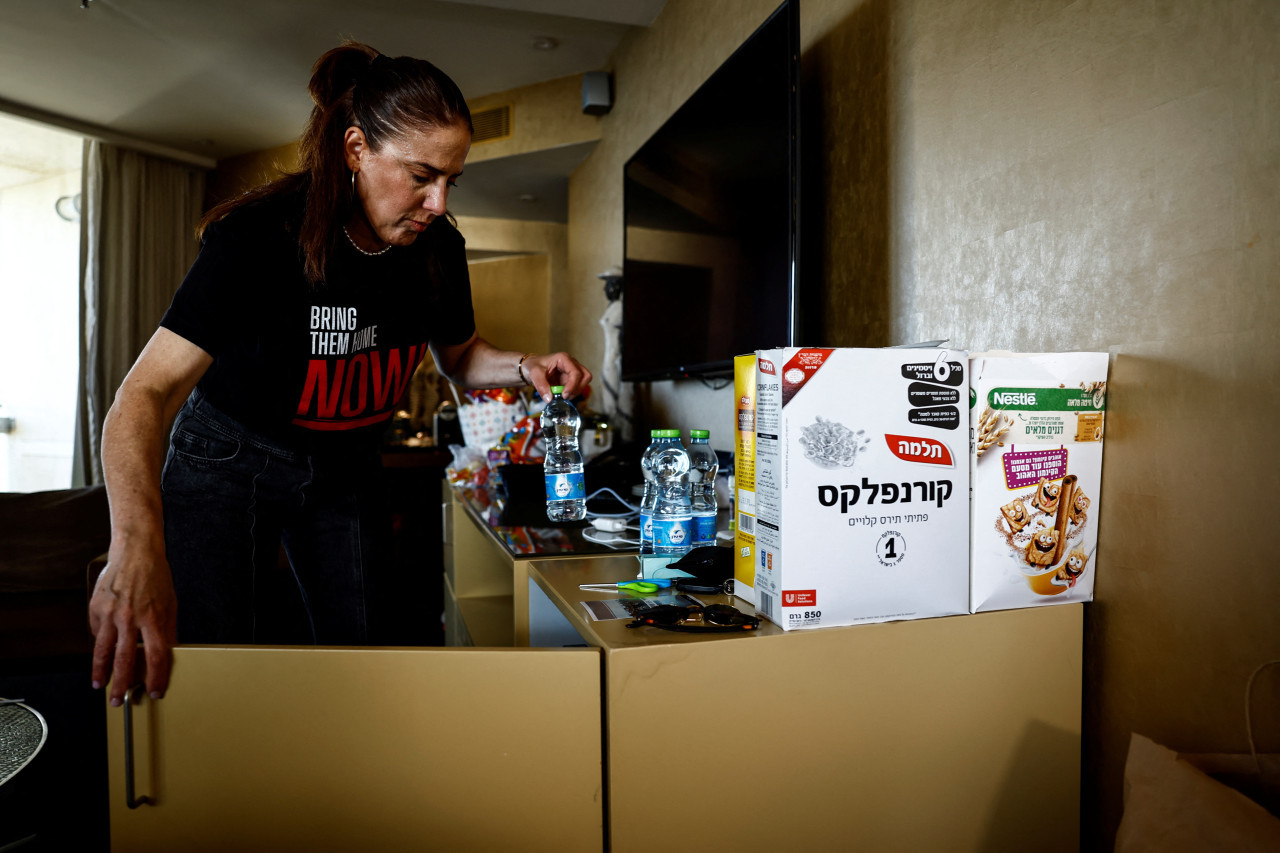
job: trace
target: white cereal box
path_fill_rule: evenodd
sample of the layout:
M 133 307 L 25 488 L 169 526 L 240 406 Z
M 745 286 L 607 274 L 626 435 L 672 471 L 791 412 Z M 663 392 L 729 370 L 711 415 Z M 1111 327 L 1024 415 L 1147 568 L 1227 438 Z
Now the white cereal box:
M 970 459 L 972 484 L 971 581 L 970 606 L 971 612 L 1092 601 L 1098 558 L 1096 554 L 1108 363 L 1107 353 L 1016 354 L 982 352 L 971 357 Z
M 841 349 L 791 348 L 756 352 L 756 604 L 761 613 L 786 630 L 941 616 L 968 612 L 969 467 L 966 463 L 967 352 L 933 349 Z

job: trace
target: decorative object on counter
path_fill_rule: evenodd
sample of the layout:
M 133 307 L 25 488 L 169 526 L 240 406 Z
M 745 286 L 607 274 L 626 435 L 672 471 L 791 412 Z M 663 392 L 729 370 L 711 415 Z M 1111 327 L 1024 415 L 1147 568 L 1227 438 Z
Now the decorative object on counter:
M 622 269 L 615 265 L 596 276 L 604 282 L 604 290 L 608 304 L 599 321 L 604 339 L 604 353 L 599 379 L 602 390 L 601 409 L 606 417 L 616 423 L 619 434 L 625 439 L 631 438 L 633 422 L 632 411 L 632 384 L 621 381 L 622 324 L 623 308 L 621 299 L 622 291 Z
M 573 404 L 563 398 L 563 386 L 552 386 L 552 397 L 543 410 L 540 423 L 546 450 L 544 461 L 544 474 L 546 494 L 546 510 L 548 519 L 554 522 L 577 521 L 586 517 L 586 496 L 582 456 L 578 444 L 578 435 L 581 421 Z

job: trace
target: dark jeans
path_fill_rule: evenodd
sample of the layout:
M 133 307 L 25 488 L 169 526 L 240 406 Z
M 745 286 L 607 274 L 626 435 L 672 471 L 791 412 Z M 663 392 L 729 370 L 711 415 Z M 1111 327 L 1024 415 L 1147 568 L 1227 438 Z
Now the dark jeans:
M 378 458 L 374 449 L 344 459 L 308 455 L 263 439 L 210 405 L 199 390 L 194 391 L 176 418 L 162 480 L 166 548 L 178 598 L 178 636 L 181 643 L 251 643 L 268 642 L 362 645 L 367 640 L 368 578 L 386 547 L 390 521 L 380 484 Z M 264 626 L 276 625 L 280 572 L 278 555 L 282 541 L 304 610 L 293 638 L 282 639 Z

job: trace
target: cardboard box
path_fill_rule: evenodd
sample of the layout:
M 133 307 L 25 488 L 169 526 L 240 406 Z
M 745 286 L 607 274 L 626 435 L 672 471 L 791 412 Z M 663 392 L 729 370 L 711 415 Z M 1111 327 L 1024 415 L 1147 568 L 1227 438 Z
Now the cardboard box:
M 969 467 L 966 463 L 967 353 L 940 349 L 788 349 L 757 352 L 755 593 L 759 612 L 786 630 L 968 613 Z
M 972 509 L 970 610 L 974 612 L 1092 600 L 1098 557 L 1096 553 L 1108 362 L 1107 353 L 1012 354 L 986 353 L 971 356 L 971 447 Z
M 734 590 L 736 595 L 756 604 L 755 589 L 755 475 L 756 356 L 751 354 L 734 357 L 734 372 L 736 436 L 734 458 L 734 496 L 735 522 Z

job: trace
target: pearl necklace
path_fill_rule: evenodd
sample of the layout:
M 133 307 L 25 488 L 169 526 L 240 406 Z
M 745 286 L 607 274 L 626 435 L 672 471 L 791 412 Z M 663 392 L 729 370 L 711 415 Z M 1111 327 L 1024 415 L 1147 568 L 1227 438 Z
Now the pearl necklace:
M 359 252 L 364 255 L 373 257 L 381 255 L 389 251 L 392 246 L 389 244 L 382 249 L 377 251 L 367 251 L 360 247 L 353 239 L 344 225 L 342 229 L 351 245 Z

